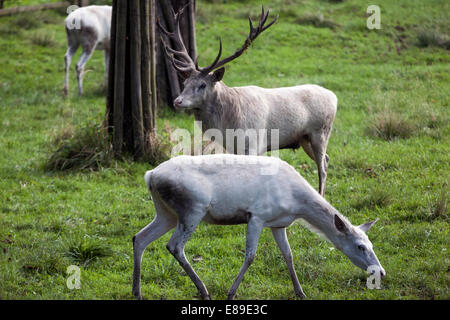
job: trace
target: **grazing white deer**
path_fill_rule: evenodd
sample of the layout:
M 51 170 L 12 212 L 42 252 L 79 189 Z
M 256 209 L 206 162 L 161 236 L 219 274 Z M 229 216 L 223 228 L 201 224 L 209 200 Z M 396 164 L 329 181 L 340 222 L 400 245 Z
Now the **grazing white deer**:
M 93 6 L 82 7 L 77 9 L 69 14 L 65 20 L 65 26 L 67 37 L 68 49 L 65 55 L 65 79 L 63 92 L 64 96 L 68 94 L 69 80 L 69 68 L 71 63 L 72 57 L 81 45 L 82 53 L 79 60 L 76 65 L 76 69 L 79 95 L 83 94 L 83 83 L 84 69 L 85 65 L 95 50 L 104 50 L 106 77 L 108 73 L 110 50 L 110 34 L 112 6 L 101 6 L 91 5 Z
M 180 156 L 171 159 L 145 174 L 145 181 L 151 193 L 156 212 L 154 220 L 133 237 L 134 259 L 133 282 L 133 293 L 137 298 L 141 298 L 140 279 L 142 256 L 145 249 L 150 243 L 176 227 L 167 247 L 194 283 L 203 299 L 209 299 L 209 294 L 205 286 L 193 269 L 183 253 L 185 245 L 197 226 L 202 221 L 218 225 L 247 224 L 245 261 L 228 294 L 228 298 L 233 299 L 247 269 L 255 258 L 259 236 L 264 227 L 270 228 L 287 264 L 296 295 L 305 297 L 294 269 L 291 251 L 286 235 L 286 228 L 297 219 L 303 219 L 341 251 L 357 266 L 365 270 L 370 266 L 377 267 L 382 277 L 386 274 L 374 252 L 372 244 L 365 233 L 377 220 L 358 226 L 354 226 L 311 187 L 305 179 L 289 164 L 275 157 L 235 155 L 231 154 L 216 154 L 200 156 Z M 276 174 L 261 174 L 262 170 L 269 166 L 276 169 Z
M 175 45 L 173 49 L 164 43 L 166 53 L 174 67 L 185 80 L 183 92 L 174 100 L 174 107 L 181 109 L 193 109 L 196 120 L 202 121 L 202 131 L 214 128 L 220 130 L 225 137 L 226 129 L 256 129 L 260 136 L 260 129 L 266 129 L 269 133 L 274 129 L 279 129 L 279 141 L 278 146 L 260 144 L 256 150 L 248 150 L 247 145 L 245 150 L 237 150 L 237 143 L 228 143 L 234 147 L 226 151 L 230 153 L 262 154 L 267 151 L 279 149 L 296 149 L 301 146 L 311 159 L 315 161 L 318 167 L 319 185 L 319 193 L 324 196 L 329 158 L 326 152 L 328 142 L 337 109 L 337 97 L 333 92 L 316 85 L 302 85 L 291 87 L 267 89 L 255 86 L 233 87 L 228 87 L 221 81 L 225 71 L 224 65 L 240 56 L 262 32 L 274 24 L 278 17 L 265 26 L 269 13 L 265 13 L 263 7 L 258 27 L 254 27 L 249 17 L 250 32 L 242 47 L 228 57 L 221 60 L 222 46 L 221 40 L 218 54 L 212 65 L 202 68 L 190 57 L 182 40 L 179 23 L 184 7 L 174 15 L 175 26 L 173 32 L 167 31 L 162 25 L 158 23 L 160 29 Z M 257 141 L 267 141 L 259 136 Z M 227 148 L 226 138 L 222 147 Z

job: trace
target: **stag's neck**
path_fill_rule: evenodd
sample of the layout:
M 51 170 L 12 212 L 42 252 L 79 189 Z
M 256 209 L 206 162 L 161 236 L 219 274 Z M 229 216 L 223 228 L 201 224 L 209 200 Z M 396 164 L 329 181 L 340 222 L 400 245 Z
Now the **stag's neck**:
M 233 128 L 241 128 L 242 110 L 240 103 L 239 93 L 237 93 L 235 88 L 231 88 L 227 86 L 221 81 L 216 83 L 213 91 L 205 106 L 200 109 L 196 109 L 194 112 L 195 119 L 198 121 L 202 121 L 203 131 L 212 128 L 222 129 Z

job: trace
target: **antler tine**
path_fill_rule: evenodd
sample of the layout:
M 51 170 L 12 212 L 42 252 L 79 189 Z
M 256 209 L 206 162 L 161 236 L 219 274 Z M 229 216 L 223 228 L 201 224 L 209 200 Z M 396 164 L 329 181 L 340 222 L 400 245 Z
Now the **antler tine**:
M 170 6 L 170 10 L 173 18 L 173 31 L 169 32 L 165 27 L 163 27 L 159 19 L 157 20 L 157 24 L 160 29 L 168 38 L 172 40 L 174 45 L 175 45 L 175 49 L 170 47 L 161 37 L 167 56 L 171 61 L 175 68 L 179 71 L 185 72 L 194 70 L 195 66 L 194 62 L 187 51 L 182 38 L 180 28 L 180 18 L 185 9 L 191 3 L 189 2 L 182 6 L 175 14 L 175 12 L 172 6 Z M 174 58 L 176 57 L 181 58 L 181 60 Z
M 176 55 L 180 56 L 184 58 L 188 61 L 192 60 L 191 59 L 191 58 L 187 53 L 187 52 L 182 51 L 178 51 L 173 49 L 168 46 L 167 45 L 167 50 L 171 53 L 175 55 Z
M 208 73 L 214 69 L 220 58 L 222 53 L 222 41 L 220 37 L 219 39 L 219 50 L 218 54 L 213 62 L 213 63 L 208 66 L 203 68 L 199 67 L 198 66 L 198 57 L 195 62 L 197 70 L 203 73 Z
M 172 58 L 174 59 L 172 59 L 174 63 L 176 63 L 178 66 L 186 68 L 190 68 L 190 64 L 184 62 L 179 60 L 174 57 Z
M 260 20 L 260 24 L 259 25 L 261 28 L 262 30 L 262 28 L 266 22 L 268 18 L 270 11 L 269 9 L 265 15 L 264 12 L 264 6 L 262 6 L 262 12 Z
M 167 56 L 169 59 L 172 65 L 177 71 L 182 72 L 188 72 L 192 71 L 192 67 L 188 64 L 178 60 L 174 57 L 174 55 L 169 53 L 167 49 L 169 48 L 165 46 L 164 47 L 164 51 Z
M 199 57 L 198 55 L 195 59 L 194 63 L 195 65 L 196 70 L 199 70 L 198 61 Z
M 171 60 L 171 62 L 174 68 L 178 71 L 182 73 L 186 72 L 190 72 L 193 70 L 191 69 L 193 68 L 189 67 L 184 68 L 177 65 L 174 60 Z
M 279 15 L 277 15 L 272 22 L 271 22 L 267 25 L 263 27 L 261 32 L 264 31 L 274 24 L 278 19 L 279 17 Z
M 160 22 L 160 21 L 159 17 L 156 22 L 156 23 L 158 27 L 166 36 L 171 37 L 173 36 L 173 33 L 168 31 L 164 28 Z
M 249 37 L 248 35 L 249 39 L 255 30 L 254 26 L 253 28 L 253 23 L 250 17 L 250 15 L 248 18 L 249 22 L 249 27 L 250 31 L 249 32 Z
M 212 64 L 207 67 L 203 68 L 199 68 L 197 63 L 195 63 L 196 69 L 203 73 L 208 73 L 215 69 L 217 69 L 221 67 L 227 63 L 237 58 L 242 55 L 242 54 L 260 34 L 274 24 L 278 20 L 279 15 L 272 21 L 268 25 L 264 26 L 267 21 L 270 11 L 265 12 L 263 5 L 262 10 L 258 26 L 255 28 L 252 21 L 250 17 L 248 18 L 249 22 L 249 27 L 250 31 L 244 43 L 241 48 L 235 51 L 235 53 L 219 61 L 221 54 L 222 48 L 222 44 L 220 40 L 220 47 L 218 55 Z
M 190 65 L 190 62 L 187 62 L 176 59 L 174 56 L 178 54 L 179 55 L 183 56 L 183 52 L 177 51 L 169 47 L 167 43 L 161 38 L 162 43 L 163 41 L 163 45 L 165 52 L 166 52 L 168 57 L 175 60 L 178 64 L 182 64 L 186 66 Z
M 184 11 L 187 6 L 191 4 L 190 0 L 189 2 L 188 2 L 177 11 L 177 13 L 175 13 L 172 6 L 171 5 L 171 10 L 176 22 L 178 22 L 180 18 L 180 17 Z

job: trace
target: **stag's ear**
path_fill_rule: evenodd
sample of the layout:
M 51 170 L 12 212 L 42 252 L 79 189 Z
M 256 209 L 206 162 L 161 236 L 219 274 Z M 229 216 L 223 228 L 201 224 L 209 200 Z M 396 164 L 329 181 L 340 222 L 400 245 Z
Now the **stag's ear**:
M 214 71 L 212 77 L 214 82 L 221 81 L 224 75 L 225 71 L 225 67 L 221 67 L 221 68 Z
M 370 222 L 365 223 L 357 227 L 361 230 L 366 233 L 378 220 L 379 219 L 376 219 Z
M 349 230 L 347 226 L 343 220 L 337 215 L 335 215 L 334 218 L 334 223 L 337 230 L 344 234 L 348 234 L 349 232 Z

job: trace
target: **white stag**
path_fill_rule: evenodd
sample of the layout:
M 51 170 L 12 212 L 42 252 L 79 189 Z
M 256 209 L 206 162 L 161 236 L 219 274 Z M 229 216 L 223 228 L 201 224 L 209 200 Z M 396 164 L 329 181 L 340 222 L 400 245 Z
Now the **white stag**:
M 67 37 L 68 49 L 65 55 L 65 78 L 63 94 L 67 96 L 69 85 L 69 68 L 71 63 L 72 57 L 81 45 L 82 53 L 79 60 L 76 65 L 76 69 L 79 95 L 83 94 L 83 83 L 84 69 L 85 65 L 95 50 L 104 50 L 106 76 L 108 75 L 108 71 L 110 52 L 110 34 L 112 6 L 98 6 L 94 5 L 85 7 L 79 8 L 69 14 L 65 20 L 65 26 Z
M 185 80 L 183 92 L 174 100 L 174 107 L 181 109 L 193 109 L 195 119 L 202 122 L 202 130 L 215 129 L 220 130 L 225 138 L 227 129 L 258 130 L 258 135 L 258 141 L 272 141 L 272 137 L 265 139 L 259 136 L 266 129 L 269 134 L 274 130 L 278 130 L 279 136 L 278 146 L 267 143 L 259 144 L 256 150 L 249 150 L 247 141 L 244 150 L 238 150 L 236 142 L 229 143 L 228 153 L 261 155 L 267 151 L 279 149 L 298 149 L 301 145 L 309 157 L 317 163 L 319 180 L 319 193 L 324 196 L 329 158 L 326 151 L 331 130 L 337 109 L 337 98 L 334 93 L 320 86 L 308 84 L 289 87 L 268 89 L 255 86 L 233 87 L 228 87 L 221 81 L 225 71 L 224 65 L 240 56 L 262 32 L 274 24 L 278 17 L 266 25 L 269 13 L 265 13 L 263 8 L 258 26 L 254 27 L 249 17 L 250 31 L 242 47 L 229 56 L 221 60 L 222 46 L 221 40 L 218 54 L 212 65 L 202 68 L 190 57 L 182 40 L 179 23 L 184 7 L 174 15 L 175 26 L 173 32 L 167 31 L 162 25 L 158 24 L 163 33 L 175 44 L 174 49 L 165 43 L 166 52 L 174 67 Z M 226 138 L 222 147 L 227 148 Z
M 134 259 L 133 282 L 133 293 L 137 298 L 141 298 L 140 279 L 142 256 L 145 249 L 149 244 L 176 227 L 167 247 L 194 283 L 203 299 L 209 299 L 209 294 L 205 286 L 193 269 L 183 253 L 185 245 L 197 226 L 202 221 L 218 225 L 247 224 L 246 250 L 244 262 L 228 293 L 228 298 L 233 299 L 248 267 L 254 259 L 260 234 L 264 227 L 269 227 L 285 259 L 296 294 L 301 297 L 305 297 L 294 269 L 292 255 L 285 229 L 297 219 L 302 219 L 340 250 L 357 266 L 365 270 L 369 267 L 377 268 L 383 277 L 385 272 L 375 254 L 371 243 L 365 233 L 377 220 L 355 227 L 322 197 L 314 188 L 287 163 L 275 157 L 218 154 L 199 156 L 178 156 L 145 173 L 145 181 L 151 193 L 156 212 L 154 220 L 133 237 Z M 268 166 L 276 169 L 276 174 L 262 175 L 260 170 Z

